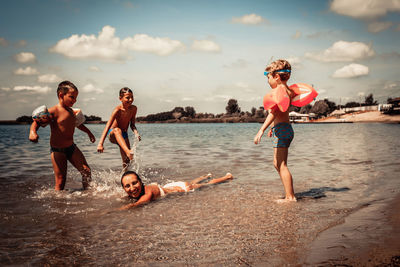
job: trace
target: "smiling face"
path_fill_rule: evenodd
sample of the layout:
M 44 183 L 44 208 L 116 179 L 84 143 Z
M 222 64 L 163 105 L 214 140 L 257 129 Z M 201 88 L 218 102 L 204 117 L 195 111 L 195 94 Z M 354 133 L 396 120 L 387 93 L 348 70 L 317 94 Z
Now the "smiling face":
M 123 106 L 129 106 L 133 103 L 134 97 L 133 98 L 133 93 L 129 92 L 126 92 L 128 93 L 124 93 L 121 97 L 120 95 L 120 101 L 121 101 Z
M 61 92 L 59 95 L 59 97 L 62 101 L 64 105 L 68 107 L 72 107 L 76 101 L 77 99 L 78 93 L 79 92 L 75 90 L 71 88 L 71 90 L 70 88 L 66 94 L 65 92 L 65 94 Z
M 124 176 L 121 181 L 123 187 L 125 191 L 130 197 L 134 198 L 138 198 L 141 194 L 143 189 L 141 181 L 138 178 L 135 174 L 128 174 Z

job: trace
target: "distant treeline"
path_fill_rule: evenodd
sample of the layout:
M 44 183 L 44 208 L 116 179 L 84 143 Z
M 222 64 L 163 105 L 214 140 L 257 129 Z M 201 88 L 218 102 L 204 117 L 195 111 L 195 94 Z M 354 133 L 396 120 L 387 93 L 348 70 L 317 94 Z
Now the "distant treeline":
M 137 122 L 153 122 L 160 121 L 179 120 L 204 119 L 208 119 L 230 117 L 243 117 L 259 119 L 266 117 L 268 113 L 262 106 L 258 108 L 252 107 L 250 111 L 242 111 L 236 99 L 230 99 L 225 107 L 226 113 L 215 114 L 209 113 L 197 113 L 193 107 L 189 106 L 185 107 L 176 107 L 170 111 L 153 114 L 137 117 Z M 366 97 L 364 102 L 349 102 L 344 105 L 338 105 L 328 99 L 320 100 L 316 101 L 313 106 L 311 104 L 301 107 L 291 106 L 289 110 L 304 114 L 314 113 L 317 118 L 326 116 L 338 108 L 347 108 L 363 106 L 377 105 L 379 103 L 374 98 L 372 93 Z M 31 116 L 21 116 L 16 119 L 17 122 L 22 123 L 32 123 L 32 119 Z M 94 121 L 102 121 L 101 117 L 91 115 L 89 116 L 85 116 L 87 122 Z M 388 98 L 389 103 L 392 98 Z
M 152 122 L 159 121 L 178 120 L 203 119 L 231 117 L 263 118 L 267 116 L 268 112 L 262 107 L 257 108 L 253 107 L 250 112 L 248 111 L 242 111 L 236 99 L 230 99 L 225 107 L 226 113 L 217 114 L 215 115 L 211 113 L 196 113 L 195 109 L 189 106 L 184 108 L 182 107 L 175 107 L 172 111 L 158 113 L 136 118 L 138 122 Z M 310 104 L 300 108 L 300 107 L 291 106 L 289 110 L 304 114 L 314 113 L 317 118 L 326 116 L 338 108 L 344 108 L 374 105 L 378 104 L 374 99 L 372 94 L 365 97 L 365 102 L 361 103 L 355 102 L 349 102 L 344 105 L 338 105 L 334 102 L 327 99 L 315 101 L 314 106 Z

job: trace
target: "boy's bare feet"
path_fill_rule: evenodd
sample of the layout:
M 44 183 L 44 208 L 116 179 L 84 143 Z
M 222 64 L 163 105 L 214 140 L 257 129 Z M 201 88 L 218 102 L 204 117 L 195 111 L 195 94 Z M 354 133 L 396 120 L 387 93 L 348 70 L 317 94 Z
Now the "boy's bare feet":
M 294 198 L 290 198 L 278 199 L 274 201 L 280 204 L 283 203 L 297 202 L 297 200 L 294 196 Z

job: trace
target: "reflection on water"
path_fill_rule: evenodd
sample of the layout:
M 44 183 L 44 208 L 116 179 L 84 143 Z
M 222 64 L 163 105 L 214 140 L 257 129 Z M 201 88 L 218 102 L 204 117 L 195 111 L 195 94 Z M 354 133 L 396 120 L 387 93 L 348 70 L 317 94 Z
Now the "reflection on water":
M 93 171 L 93 189 L 86 191 L 80 190 L 81 180 L 79 173 L 69 164 L 66 191 L 55 192 L 49 152 L 49 128 L 39 129 L 40 141 L 37 145 L 28 142 L 28 126 L 0 126 L 0 208 L 0 262 L 13 265 L 26 264 L 41 265 L 45 264 L 152 265 L 249 265 L 267 262 L 271 265 L 294 264 L 302 261 L 308 245 L 320 231 L 327 229 L 356 208 L 378 199 L 387 198 L 398 192 L 399 184 L 397 177 L 400 170 L 399 125 L 367 124 L 293 125 L 296 134 L 289 153 L 289 167 L 293 175 L 295 189 L 300 202 L 289 204 L 278 204 L 273 201 L 283 196 L 283 187 L 273 167 L 271 142 L 265 137 L 260 145 L 253 145 L 252 140 L 261 125 L 254 124 L 138 124 L 143 140 L 136 144 L 136 160 L 132 167 L 141 174 L 145 183 L 155 182 L 162 184 L 172 181 L 188 180 L 210 172 L 216 177 L 230 172 L 236 177 L 233 181 L 188 193 L 173 195 L 140 208 L 122 212 L 115 210 L 128 202 L 120 185 L 121 161 L 118 148 L 106 141 L 104 154 L 96 154 L 96 144 L 91 144 L 84 133 L 75 133 L 75 141 L 86 157 Z M 104 125 L 88 125 L 96 137 L 100 137 Z

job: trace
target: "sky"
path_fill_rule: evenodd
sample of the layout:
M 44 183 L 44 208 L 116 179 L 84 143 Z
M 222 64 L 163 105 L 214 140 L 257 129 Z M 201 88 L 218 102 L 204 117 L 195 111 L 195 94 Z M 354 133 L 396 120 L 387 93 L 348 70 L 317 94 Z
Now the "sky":
M 242 111 L 250 111 L 252 107 L 262 107 L 262 98 L 270 89 L 263 73 L 266 66 L 275 59 L 286 59 L 292 64 L 292 74 L 288 84 L 301 83 L 311 84 L 319 93 L 317 100 L 326 98 L 338 104 L 344 104 L 351 101 L 362 102 L 369 93 L 380 103 L 386 103 L 387 98 L 400 97 L 400 0 L 324 0 L 248 1 L 236 0 L 205 1 L 143 0 L 137 1 L 111 0 L 107 1 L 43 0 L 1 0 L 0 8 L 0 120 L 12 120 L 23 115 L 30 115 L 34 108 L 41 105 L 53 106 L 58 103 L 56 92 L 58 83 L 64 80 L 72 81 L 79 89 L 78 99 L 74 107 L 82 108 L 83 114 L 101 116 L 105 121 L 109 118 L 113 109 L 120 103 L 118 93 L 123 86 L 133 89 L 139 116 L 169 111 L 176 107 L 194 106 L 196 112 L 223 113 L 229 99 L 236 99 Z

